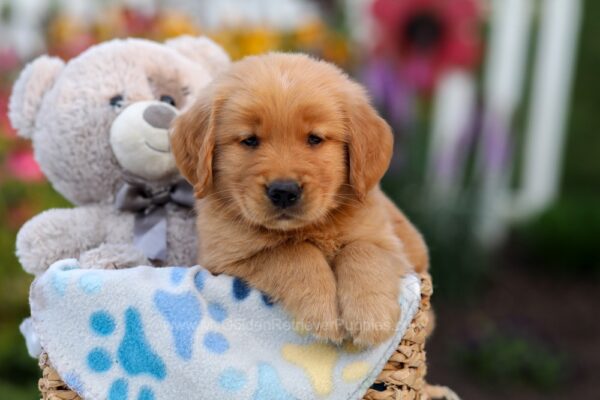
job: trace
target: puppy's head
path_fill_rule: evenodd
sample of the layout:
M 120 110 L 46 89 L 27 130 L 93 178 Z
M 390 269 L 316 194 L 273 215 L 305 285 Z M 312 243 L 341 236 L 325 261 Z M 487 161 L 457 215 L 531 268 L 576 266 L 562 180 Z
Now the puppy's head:
M 392 136 L 390 128 L 371 106 L 364 90 L 333 65 L 301 55 L 285 54 L 270 54 L 245 58 L 213 82 L 207 91 L 190 110 L 175 121 L 171 139 L 176 161 L 183 174 L 194 186 L 197 197 L 213 196 L 223 203 L 223 207 L 238 214 L 248 222 L 271 229 L 286 230 L 298 228 L 316 222 L 341 205 L 361 201 L 383 176 L 389 164 L 392 148 Z

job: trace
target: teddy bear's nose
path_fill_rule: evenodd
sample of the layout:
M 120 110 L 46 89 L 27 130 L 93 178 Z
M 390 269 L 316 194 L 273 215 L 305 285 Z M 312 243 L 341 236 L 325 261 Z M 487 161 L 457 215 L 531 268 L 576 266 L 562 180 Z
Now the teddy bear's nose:
M 162 105 L 154 104 L 146 108 L 143 114 L 144 120 L 154 128 L 163 129 L 168 129 L 173 119 L 175 118 L 176 114 L 172 108 L 166 105 Z

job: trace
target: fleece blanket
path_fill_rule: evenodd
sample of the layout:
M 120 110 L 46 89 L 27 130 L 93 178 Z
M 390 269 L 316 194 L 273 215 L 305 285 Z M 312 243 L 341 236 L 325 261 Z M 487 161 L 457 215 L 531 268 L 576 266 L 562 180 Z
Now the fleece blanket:
M 58 261 L 33 283 L 30 297 L 33 328 L 54 366 L 66 383 L 86 400 L 230 399 L 267 400 L 299 399 L 340 400 L 360 399 L 372 384 L 399 342 L 419 306 L 420 287 L 418 277 L 409 275 L 400 282 L 402 315 L 394 337 L 377 347 L 360 351 L 347 345 L 336 346 L 319 342 L 309 335 L 295 330 L 292 319 L 265 295 L 232 276 L 213 276 L 200 266 L 158 268 L 142 267 L 120 270 L 82 270 L 75 259 Z

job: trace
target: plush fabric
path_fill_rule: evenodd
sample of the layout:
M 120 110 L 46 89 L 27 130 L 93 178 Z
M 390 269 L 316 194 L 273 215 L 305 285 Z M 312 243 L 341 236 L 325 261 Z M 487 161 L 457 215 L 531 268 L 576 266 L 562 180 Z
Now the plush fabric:
M 298 399 L 360 399 L 372 383 L 396 347 L 417 309 L 420 301 L 420 285 L 416 276 L 410 274 L 400 282 L 402 315 L 394 337 L 377 347 L 361 351 L 348 345 L 337 346 L 317 342 L 308 334 L 296 331 L 290 318 L 266 296 L 237 279 L 223 275 L 215 277 L 199 266 L 189 268 L 173 267 L 157 269 L 143 266 L 124 270 L 82 270 L 75 259 L 58 261 L 34 281 L 30 298 L 34 329 L 54 366 L 67 384 L 87 400 L 164 399 L 241 399 L 258 400 Z
M 207 38 L 184 36 L 169 41 L 164 44 L 142 39 L 117 39 L 94 46 L 67 62 L 54 57 L 41 56 L 26 67 L 14 85 L 9 106 L 9 118 L 21 137 L 31 139 L 36 160 L 54 188 L 79 208 L 50 210 L 33 218 L 19 232 L 17 240 L 17 254 L 24 270 L 38 275 L 52 263 L 66 257 L 105 261 L 89 265 L 102 268 L 149 264 L 152 260 L 147 257 L 136 257 L 133 264 L 121 264 L 123 251 L 111 251 L 110 245 L 98 250 L 103 244 L 129 245 L 128 254 L 136 254 L 132 233 L 134 224 L 133 213 L 119 211 L 114 204 L 115 194 L 126 183 L 142 183 L 150 189 L 163 188 L 181 179 L 175 167 L 168 141 L 167 116 L 149 115 L 151 110 L 171 109 L 173 116 L 190 105 L 198 93 L 222 70 L 228 67 L 230 61 L 222 48 Z M 167 207 L 168 253 L 166 264 L 193 265 L 196 261 L 195 219 L 189 209 Z M 119 138 L 134 136 L 140 140 L 111 143 L 111 135 L 117 131 Z M 173 102 L 160 102 L 165 96 Z

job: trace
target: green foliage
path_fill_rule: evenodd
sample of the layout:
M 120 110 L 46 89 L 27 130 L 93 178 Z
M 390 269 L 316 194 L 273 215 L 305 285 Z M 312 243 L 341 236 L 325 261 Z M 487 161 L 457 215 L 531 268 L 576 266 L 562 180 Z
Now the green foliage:
M 0 399 L 21 400 L 33 400 L 39 398 L 39 391 L 37 387 L 36 381 L 30 381 L 27 385 L 16 385 L 9 382 L 0 381 Z
M 600 63 L 600 25 L 596 23 L 600 15 L 600 1 L 586 1 L 584 6 L 583 25 L 581 33 L 574 87 L 570 121 L 568 125 L 566 154 L 563 184 L 563 196 L 552 208 L 535 220 L 516 229 L 516 237 L 520 246 L 535 264 L 544 266 L 544 271 L 552 271 L 564 275 L 591 277 L 600 278 L 600 252 L 598 252 L 598 239 L 600 235 L 600 158 L 597 153 L 600 148 L 600 120 L 598 116 L 598 108 L 600 104 L 600 79 L 597 73 L 597 67 Z
M 35 360 L 28 356 L 25 350 L 24 340 L 21 335 L 18 329 L 18 323 L 15 321 L 5 325 L 0 333 L 0 375 L 3 381 L 9 382 L 14 385 L 21 385 L 30 383 L 39 377 L 39 369 Z M 0 398 L 7 398 L 1 396 Z
M 600 147 L 600 120 L 598 116 L 600 104 L 600 77 L 597 71 L 600 60 L 600 26 L 597 22 L 600 17 L 600 1 L 585 1 L 579 52 L 575 77 L 575 83 L 571 108 L 571 116 L 568 128 L 566 161 L 564 175 L 564 187 L 566 192 L 589 196 L 592 193 L 598 197 L 600 193 L 600 159 L 597 154 Z
M 492 329 L 477 340 L 467 346 L 460 347 L 456 354 L 459 364 L 483 383 L 499 387 L 504 387 L 508 390 L 517 386 L 525 386 L 538 390 L 548 392 L 557 388 L 566 381 L 569 375 L 569 367 L 565 356 L 556 353 L 555 349 L 537 340 L 511 333 L 504 333 Z
M 28 183 L 11 180 L 0 182 L 1 187 L 0 194 L 0 399 L 23 400 L 30 400 L 38 398 L 37 383 L 40 373 L 36 361 L 28 356 L 24 342 L 18 329 L 18 325 L 29 314 L 28 299 L 29 286 L 32 278 L 21 269 L 14 252 L 16 233 L 23 222 L 44 209 L 58 207 L 67 207 L 68 203 L 46 183 Z
M 476 215 L 474 209 L 474 198 L 467 193 L 460 199 L 449 204 L 434 204 L 414 185 L 406 184 L 396 178 L 388 177 L 383 182 L 384 189 L 421 232 L 424 237 L 430 252 L 430 266 L 435 288 L 434 302 L 450 300 L 461 303 L 468 301 L 479 294 L 482 289 L 490 271 L 489 255 L 485 252 L 475 235 L 474 222 Z
M 565 197 L 535 220 L 516 228 L 514 236 L 519 247 L 531 264 L 543 266 L 544 273 L 551 271 L 560 274 L 568 274 L 572 276 L 600 278 L 600 254 L 598 243 L 600 236 L 600 198 L 587 197 Z

